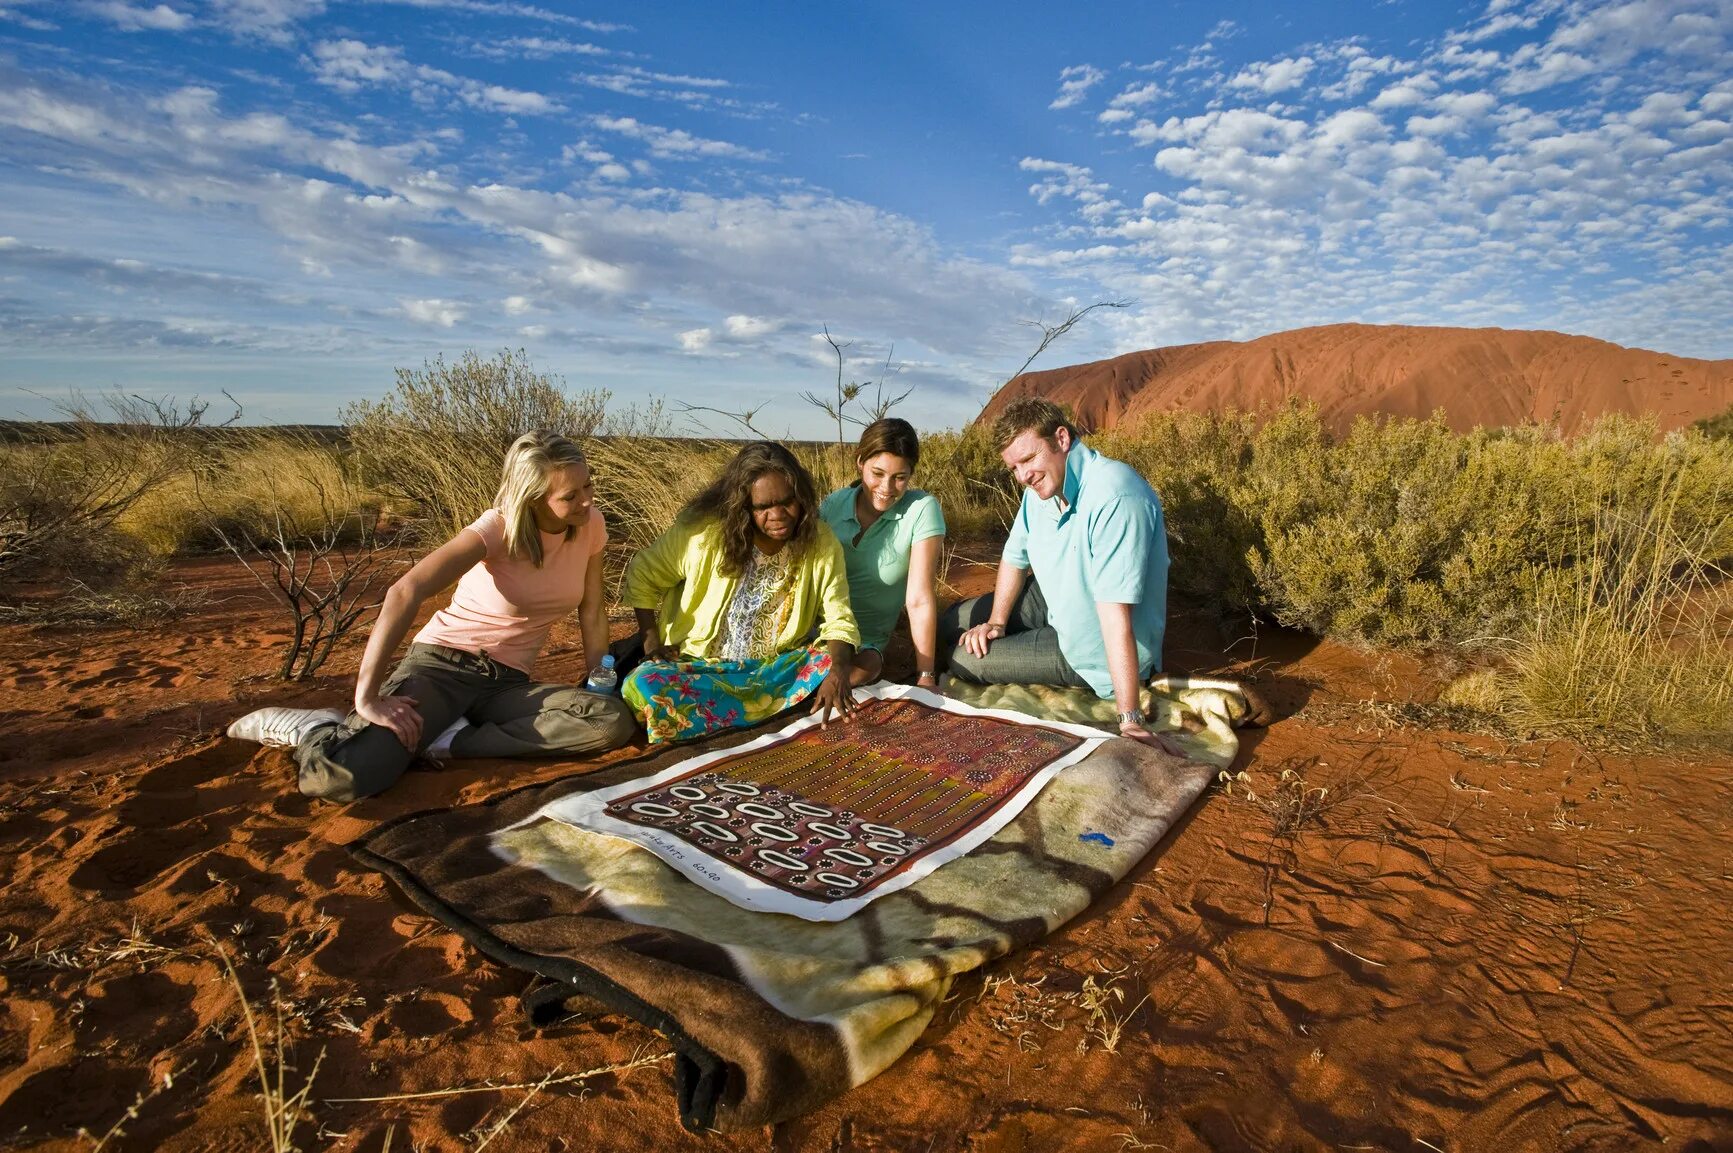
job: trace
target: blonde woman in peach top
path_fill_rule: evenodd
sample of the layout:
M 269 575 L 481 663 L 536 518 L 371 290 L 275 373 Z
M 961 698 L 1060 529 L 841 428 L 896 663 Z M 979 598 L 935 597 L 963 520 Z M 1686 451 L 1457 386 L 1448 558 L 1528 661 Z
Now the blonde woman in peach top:
M 294 749 L 303 794 L 343 802 L 378 793 L 397 781 L 417 754 L 445 758 L 572 755 L 611 749 L 630 741 L 637 730 L 630 710 L 617 697 L 533 680 L 534 663 L 554 622 L 577 611 L 587 663 L 600 660 L 607 642 L 601 557 L 607 538 L 584 456 L 578 446 L 561 435 L 537 431 L 520 436 L 507 451 L 496 505 L 420 561 L 390 587 L 367 642 L 355 687 L 353 711 L 264 708 L 238 719 L 228 735 Z M 450 604 L 434 613 L 387 679 L 384 670 L 424 602 L 456 583 Z

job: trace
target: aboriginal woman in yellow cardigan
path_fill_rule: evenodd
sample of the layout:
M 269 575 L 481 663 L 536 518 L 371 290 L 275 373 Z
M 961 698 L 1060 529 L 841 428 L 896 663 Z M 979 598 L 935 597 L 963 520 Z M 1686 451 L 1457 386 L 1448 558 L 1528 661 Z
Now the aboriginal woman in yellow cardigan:
M 749 726 L 810 697 L 816 713 L 845 715 L 853 708 L 848 676 L 859 634 L 851 608 L 844 555 L 836 536 L 820 516 L 813 478 L 788 449 L 770 441 L 746 445 L 707 488 L 686 505 L 672 527 L 636 555 L 626 570 L 623 598 L 635 611 L 646 660 L 624 682 L 621 694 L 645 725 L 650 741 L 689 740 L 718 730 Z

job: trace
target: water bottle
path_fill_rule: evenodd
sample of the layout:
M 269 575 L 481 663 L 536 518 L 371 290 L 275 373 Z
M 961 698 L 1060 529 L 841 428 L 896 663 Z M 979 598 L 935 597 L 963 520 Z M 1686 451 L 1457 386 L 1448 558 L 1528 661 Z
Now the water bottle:
M 618 679 L 615 669 L 615 657 L 611 653 L 603 656 L 599 665 L 590 672 L 584 688 L 591 692 L 602 694 L 614 694 L 618 687 Z

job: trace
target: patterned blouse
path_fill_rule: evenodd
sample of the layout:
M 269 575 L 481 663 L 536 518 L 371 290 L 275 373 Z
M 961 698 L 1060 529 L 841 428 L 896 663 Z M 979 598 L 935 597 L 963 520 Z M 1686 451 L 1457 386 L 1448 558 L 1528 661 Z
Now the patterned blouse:
M 785 547 L 773 555 L 766 555 L 755 547 L 747 568 L 740 579 L 726 613 L 718 639 L 718 656 L 724 660 L 768 659 L 777 655 L 776 640 L 789 606 L 788 587 L 794 571 L 790 549 Z

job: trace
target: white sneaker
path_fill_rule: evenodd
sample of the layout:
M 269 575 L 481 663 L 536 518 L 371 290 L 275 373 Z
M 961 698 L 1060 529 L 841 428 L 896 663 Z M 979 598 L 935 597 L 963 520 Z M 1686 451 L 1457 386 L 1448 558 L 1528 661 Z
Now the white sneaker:
M 470 725 L 466 718 L 460 717 L 444 730 L 423 750 L 421 755 L 431 760 L 442 762 L 452 759 L 452 743 L 457 733 Z
M 305 735 L 317 727 L 341 723 L 345 714 L 335 709 L 306 709 L 276 706 L 269 706 L 251 712 L 235 720 L 227 729 L 227 735 L 233 739 L 253 741 L 269 747 L 289 748 L 297 746 Z

